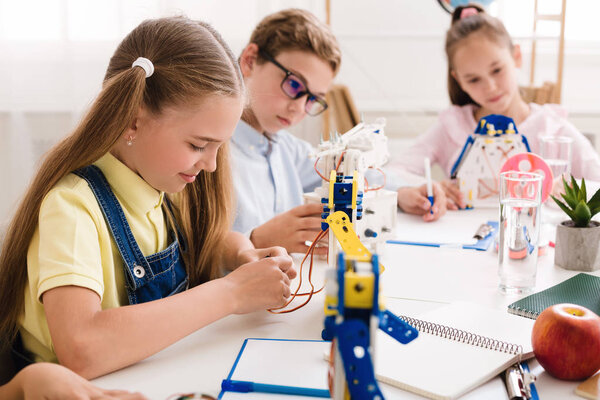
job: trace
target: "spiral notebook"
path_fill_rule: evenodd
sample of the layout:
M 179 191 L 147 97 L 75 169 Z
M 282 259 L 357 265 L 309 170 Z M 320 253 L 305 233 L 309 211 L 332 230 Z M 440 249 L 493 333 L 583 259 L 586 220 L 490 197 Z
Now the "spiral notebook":
M 600 277 L 584 273 L 580 273 L 564 281 L 545 290 L 535 293 L 513 303 L 508 306 L 508 313 L 515 314 L 529 318 L 536 319 L 543 310 L 553 305 L 563 303 L 571 303 L 583 306 L 591 310 L 597 314 L 600 314 Z
M 483 384 L 519 361 L 534 357 L 530 339 L 534 321 L 526 319 L 498 310 L 472 303 L 456 302 L 425 314 L 417 319 L 407 317 L 403 318 L 420 331 L 418 338 L 406 345 L 400 345 L 383 332 L 379 332 L 377 337 L 375 367 L 377 380 L 432 399 L 454 399 Z

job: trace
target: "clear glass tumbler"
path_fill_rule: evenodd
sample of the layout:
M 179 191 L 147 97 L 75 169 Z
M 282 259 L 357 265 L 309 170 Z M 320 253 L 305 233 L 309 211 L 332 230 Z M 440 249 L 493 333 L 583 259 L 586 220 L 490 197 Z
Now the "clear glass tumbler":
M 572 147 L 573 139 L 566 136 L 543 136 L 539 138 L 540 150 L 540 155 L 546 162 L 551 169 L 555 180 L 560 180 L 564 174 L 569 174 L 571 170 Z
M 540 232 L 540 222 L 541 198 L 543 177 L 539 174 L 528 172 L 509 171 L 500 174 L 500 220 L 499 243 L 499 267 L 498 272 L 500 279 L 499 289 L 504 293 L 511 294 L 518 294 L 530 292 L 534 288 L 537 269 L 538 243 Z

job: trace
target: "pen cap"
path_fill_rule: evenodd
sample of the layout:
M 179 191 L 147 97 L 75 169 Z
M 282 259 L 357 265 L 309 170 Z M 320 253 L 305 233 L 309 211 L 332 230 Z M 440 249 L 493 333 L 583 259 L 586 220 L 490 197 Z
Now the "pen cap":
M 431 175 L 430 160 L 428 157 L 425 157 L 424 162 L 424 168 L 426 181 L 427 189 L 427 194 L 429 197 L 433 196 L 432 187 Z

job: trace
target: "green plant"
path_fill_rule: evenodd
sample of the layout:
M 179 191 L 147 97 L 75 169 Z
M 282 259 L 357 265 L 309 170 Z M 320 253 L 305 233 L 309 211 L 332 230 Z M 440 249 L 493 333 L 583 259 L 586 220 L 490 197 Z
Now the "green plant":
M 579 186 L 571 174 L 571 185 L 569 185 L 563 176 L 563 182 L 565 193 L 560 195 L 566 202 L 561 201 L 554 196 L 551 196 L 558 205 L 571 219 L 574 223 L 576 227 L 587 227 L 589 224 L 592 217 L 600 211 L 600 189 L 587 201 L 587 197 L 585 181 L 582 177 L 581 186 Z

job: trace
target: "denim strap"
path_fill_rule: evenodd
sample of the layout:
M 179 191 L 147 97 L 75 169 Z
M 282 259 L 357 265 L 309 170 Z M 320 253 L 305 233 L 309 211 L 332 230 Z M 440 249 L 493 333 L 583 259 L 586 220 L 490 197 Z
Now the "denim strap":
M 73 173 L 86 180 L 94 194 L 98 202 L 121 255 L 126 266 L 128 286 L 133 290 L 135 290 L 149 281 L 153 279 L 154 275 L 146 259 L 140 249 L 127 222 L 125 215 L 119 203 L 103 173 L 97 166 L 89 165 L 73 172 Z M 145 272 L 144 276 L 140 278 L 134 275 L 133 269 L 138 266 L 144 268 Z

